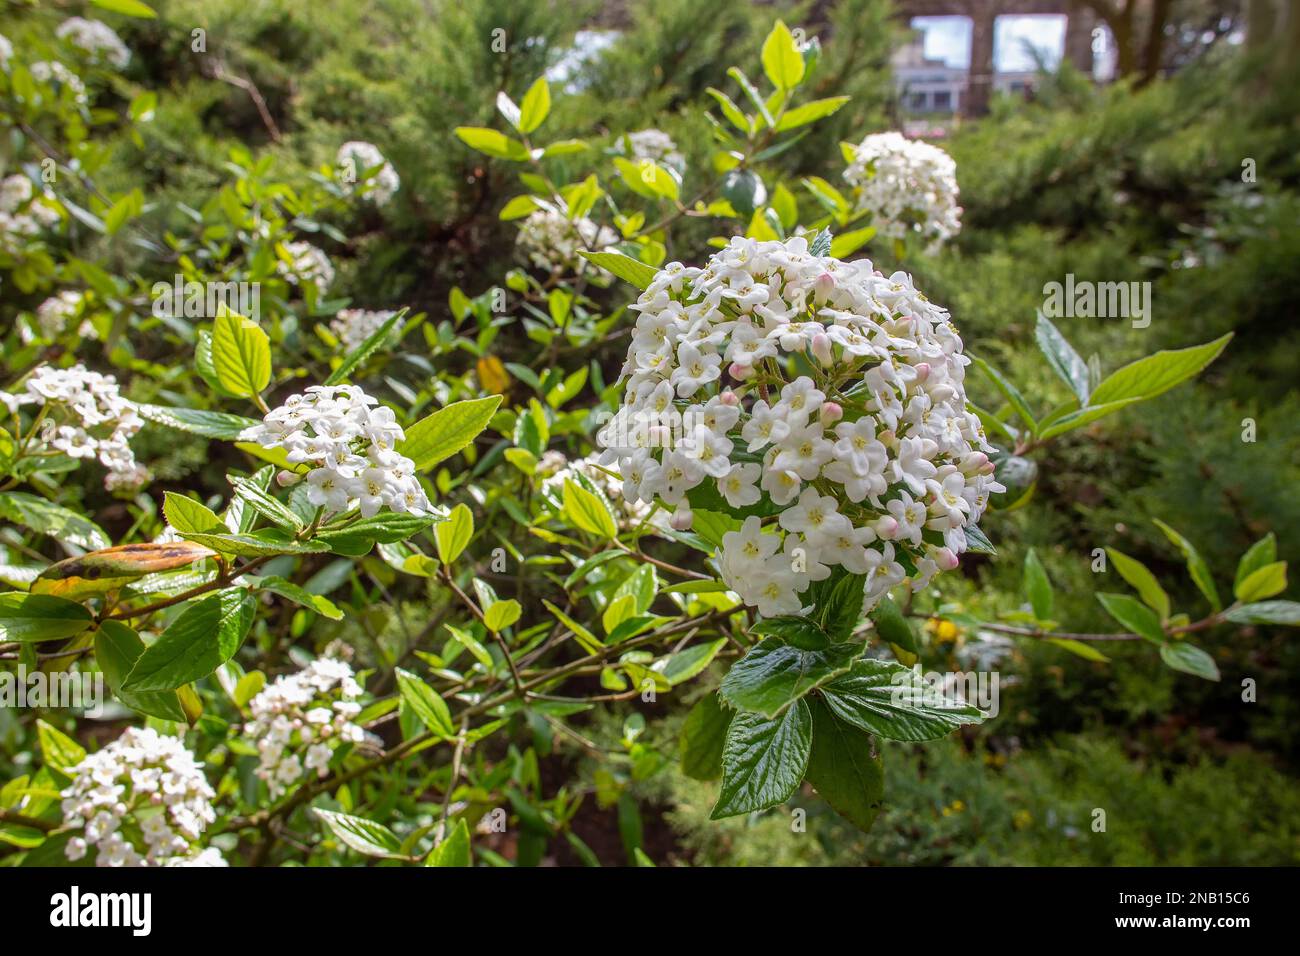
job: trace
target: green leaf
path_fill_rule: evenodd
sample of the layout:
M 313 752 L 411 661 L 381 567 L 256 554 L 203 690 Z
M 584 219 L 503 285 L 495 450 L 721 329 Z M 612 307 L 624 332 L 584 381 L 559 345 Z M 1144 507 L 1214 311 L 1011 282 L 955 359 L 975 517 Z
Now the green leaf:
M 271 376 L 271 355 L 269 338 L 256 322 L 223 308 L 215 318 L 212 341 L 212 359 L 216 375 L 221 385 L 233 395 L 240 397 L 250 397 L 258 394 L 267 387 Z
M 173 690 L 208 676 L 233 657 L 243 642 L 255 616 L 255 600 L 248 590 L 241 588 L 227 588 L 189 604 L 137 661 L 122 687 L 129 693 Z
M 28 493 L 9 491 L 0 496 L 0 518 L 42 534 L 50 536 L 62 544 L 71 545 L 86 550 L 100 550 L 109 547 L 111 542 L 106 533 L 93 522 L 71 510 Z
M 1046 642 L 1058 646 L 1083 659 L 1095 662 L 1108 663 L 1110 659 L 1088 643 L 1072 639 L 1052 638 L 1047 638 Z
M 832 239 L 829 255 L 835 258 L 845 259 L 875 237 L 877 230 L 873 225 L 839 234 Z
M 406 437 L 397 447 L 398 452 L 411 459 L 417 470 L 425 471 L 468 446 L 486 427 L 502 400 L 502 396 L 495 395 L 485 398 L 456 402 L 432 413 L 406 430 Z
M 1157 613 L 1161 621 L 1166 620 L 1170 614 L 1170 599 L 1148 568 L 1140 562 L 1113 548 L 1105 549 L 1117 571 L 1139 594 L 1143 601 Z
M 831 635 L 816 622 L 805 618 L 791 615 L 784 615 L 758 620 L 750 629 L 751 634 L 777 638 L 797 648 L 808 651 L 826 649 L 832 642 Z
M 48 766 L 67 774 L 87 756 L 86 750 L 77 742 L 42 719 L 37 719 L 37 735 L 44 763 Z
M 140 215 L 144 205 L 144 194 L 139 188 L 135 188 L 113 203 L 104 216 L 104 225 L 106 233 L 113 236 L 130 220 Z
M 229 480 L 239 497 L 246 501 L 254 510 L 284 530 L 291 532 L 301 531 L 306 528 L 306 522 L 287 506 L 270 495 L 255 482 L 242 477 L 230 476 Z
M 256 579 L 255 586 L 259 589 L 276 594 L 331 620 L 343 620 L 343 612 L 331 601 L 322 595 L 315 594 L 296 584 L 280 576 L 270 576 Z
M 167 490 L 164 499 L 163 511 L 167 522 L 179 532 L 208 532 L 218 528 L 224 531 L 225 527 L 220 518 L 213 511 L 194 499 Z
M 1138 600 L 1127 595 L 1098 592 L 1095 596 L 1110 615 L 1130 632 L 1137 634 L 1157 644 L 1164 643 L 1165 637 L 1160 620 L 1156 613 Z
M 520 106 L 520 117 L 518 128 L 522 134 L 527 134 L 538 128 L 544 121 L 549 113 L 551 106 L 551 99 L 548 85 L 544 77 L 536 80 L 525 94 Z
M 780 90 L 792 90 L 800 84 L 805 74 L 805 62 L 790 31 L 782 21 L 778 20 L 764 42 L 761 53 L 761 57 L 764 71 L 770 82 Z
M 1175 670 L 1191 674 L 1207 680 L 1216 681 L 1220 680 L 1220 673 L 1212 657 L 1203 650 L 1184 641 L 1170 641 L 1161 645 L 1160 654 L 1166 665 Z
M 888 643 L 914 655 L 918 652 L 916 641 L 911 625 L 891 597 L 885 596 L 869 616 L 879 636 Z
M 689 778 L 699 780 L 715 780 L 721 775 L 724 745 L 732 715 L 722 707 L 716 693 L 709 693 L 692 707 L 683 724 L 679 740 L 681 771 Z
M 223 440 L 236 441 L 244 430 L 259 424 L 256 420 L 236 415 L 213 411 L 143 404 L 138 407 L 141 416 L 150 421 L 193 434 Z
M 1300 626 L 1300 603 L 1291 601 L 1263 601 L 1229 609 L 1223 616 L 1226 620 L 1242 624 L 1274 624 Z
M 614 517 L 605 503 L 597 496 L 572 480 L 566 479 L 563 488 L 563 513 L 567 520 L 581 530 L 610 539 L 617 538 L 617 528 Z
M 336 553 L 357 557 L 365 555 L 375 543 L 394 543 L 407 540 L 440 519 L 440 515 L 418 515 L 381 512 L 368 518 L 361 518 L 338 528 L 321 528 L 312 542 L 302 542 L 314 545 L 323 544 Z
M 695 645 L 676 652 L 667 658 L 661 672 L 671 686 L 676 686 L 695 677 L 707 667 L 726 644 L 725 637 L 713 641 Z
M 795 792 L 805 773 L 812 744 L 812 717 L 807 703 L 800 699 L 780 717 L 769 719 L 754 713 L 737 713 L 729 724 L 723 751 L 723 779 L 718 800 L 710 815 L 712 820 L 765 809 L 783 803 Z
M 658 274 L 656 269 L 624 254 L 615 252 L 595 252 L 579 251 L 581 256 L 595 265 L 630 283 L 640 289 L 645 290 Z
M 853 660 L 862 650 L 861 644 L 833 643 L 819 650 L 805 650 L 789 645 L 779 638 L 770 636 L 752 648 L 745 656 L 733 664 L 721 685 L 720 691 L 725 700 L 736 708 L 773 718 L 810 691 L 848 670 Z
M 1068 341 L 1056 327 L 1043 313 L 1038 312 L 1035 334 L 1037 343 L 1054 371 L 1071 388 L 1081 406 L 1089 405 L 1090 384 L 1087 364 L 1078 354 Z
M 231 534 L 180 532 L 181 537 L 227 555 L 251 558 L 284 554 L 302 554 L 321 553 L 329 550 L 329 546 L 323 541 L 296 541 L 281 530 L 268 528 L 251 533 Z
M 882 763 L 872 736 L 837 719 L 824 702 L 812 698 L 809 703 L 812 716 L 812 745 L 806 772 L 807 780 L 828 804 L 863 832 L 868 832 L 880 811 L 884 792 L 884 777 Z
M 84 632 L 91 624 L 91 612 L 82 605 L 66 599 L 50 595 L 19 592 L 0 593 L 0 642 L 32 643 L 65 638 Z
M 158 16 L 153 9 L 139 0 L 91 0 L 91 4 L 100 8 L 134 18 L 154 19 Z
M 442 867 L 472 867 L 472 859 L 469 830 L 466 822 L 463 818 L 458 820 L 447 836 L 429 852 L 425 860 L 425 866 Z
M 1137 398 L 1131 398 L 1099 405 L 1093 405 L 1070 412 L 1061 416 L 1042 428 L 1038 437 L 1044 441 L 1078 428 L 1125 408 L 1141 400 Z
M 1025 593 L 1029 600 L 1036 618 L 1041 621 L 1050 620 L 1053 606 L 1053 593 L 1050 581 L 1033 548 L 1026 553 L 1023 572 Z
M 1248 577 L 1256 571 L 1276 561 L 1276 539 L 1274 534 L 1270 532 L 1254 544 L 1241 557 L 1235 574 L 1234 585 L 1234 593 L 1239 589 Z
M 145 649 L 145 643 L 132 628 L 117 620 L 106 620 L 101 622 L 95 634 L 94 647 L 96 661 L 110 690 L 124 705 L 143 714 L 177 722 L 186 722 L 187 718 L 175 691 L 133 693 L 122 689 L 123 684 Z
M 1164 534 L 1182 553 L 1186 562 L 1190 576 L 1197 587 L 1209 603 L 1212 611 L 1218 612 L 1222 605 L 1209 567 L 1197 550 L 1189 541 L 1173 528 L 1159 519 L 1153 519 L 1155 524 Z
M 471 540 L 474 529 L 474 521 L 472 511 L 463 502 L 452 509 L 447 520 L 438 524 L 433 531 L 438 553 L 443 563 L 449 566 L 459 557 Z
M 396 671 L 399 690 L 403 699 L 429 731 L 444 739 L 454 739 L 456 735 L 449 708 L 443 699 L 429 685 L 416 675 L 399 667 Z
M 957 704 L 931 690 L 915 671 L 894 662 L 862 659 L 855 661 L 849 673 L 828 683 L 820 690 L 826 704 L 839 719 L 870 734 L 903 741 L 919 741 L 937 739 L 963 725 L 982 722 L 986 715 L 977 708 L 968 704 Z
M 730 97 L 721 91 L 711 87 L 705 90 L 718 104 L 723 114 L 734 127 L 748 136 L 753 129 L 749 119 Z
M 1037 430 L 1037 423 L 1025 400 L 1017 388 L 1004 376 L 981 358 L 971 356 L 972 360 L 977 367 L 981 369 L 1028 427 L 1031 434 L 1035 434 Z
M 824 99 L 815 100 L 788 111 L 777 122 L 776 131 L 782 132 L 797 128 L 819 120 L 834 113 L 851 99 L 847 96 L 838 96 Z
M 512 198 L 504 206 L 498 216 L 501 221 L 511 221 L 525 217 L 541 208 L 536 199 L 532 195 L 524 194 Z
M 490 156 L 517 162 L 523 162 L 529 160 L 529 153 L 523 144 L 494 129 L 477 127 L 457 127 L 454 131 L 456 136 L 473 149 Z
M 1209 343 L 1179 350 L 1163 350 L 1127 365 L 1110 374 L 1093 391 L 1089 401 L 1094 405 L 1102 405 L 1122 400 L 1145 400 L 1157 396 L 1196 375 L 1217 358 L 1234 335 L 1229 333 Z
M 604 648 L 604 644 L 591 631 L 571 617 L 551 602 L 544 599 L 543 604 L 554 617 L 573 632 L 579 643 L 588 654 L 594 654 L 599 652 Z
M 775 125 L 774 119 L 768 108 L 766 102 L 743 71 L 738 67 L 732 66 L 727 71 L 727 75 L 735 81 L 758 111 L 764 122 L 770 127 Z
M 403 320 L 408 310 L 404 308 L 396 312 L 354 349 L 346 355 L 342 362 L 322 384 L 329 386 L 336 385 L 346 381 L 353 371 L 384 345 L 392 334 L 393 328 Z
M 1265 565 L 1250 573 L 1235 589 L 1235 595 L 1242 603 L 1251 603 L 1275 596 L 1285 590 L 1287 583 L 1286 575 L 1287 563 L 1283 561 Z
M 312 811 L 324 822 L 342 843 L 354 850 L 368 856 L 384 858 L 402 858 L 400 840 L 391 830 L 379 823 L 344 813 L 317 808 Z
M 474 635 L 467 631 L 450 624 L 443 624 L 453 640 L 465 647 L 477 661 L 490 671 L 494 668 L 494 661 L 490 652 Z
M 495 602 L 484 611 L 484 624 L 490 630 L 498 633 L 515 624 L 520 618 L 522 614 L 522 606 L 514 598 Z

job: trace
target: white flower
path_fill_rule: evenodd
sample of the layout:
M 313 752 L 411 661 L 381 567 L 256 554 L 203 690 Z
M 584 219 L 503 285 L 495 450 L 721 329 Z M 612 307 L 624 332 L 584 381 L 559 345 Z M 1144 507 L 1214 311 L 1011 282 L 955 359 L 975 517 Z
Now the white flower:
M 71 92 L 74 100 L 79 105 L 86 105 L 88 101 L 85 84 L 78 75 L 74 73 L 58 61 L 38 61 L 30 65 L 29 70 L 32 77 L 39 82 L 51 82 L 56 84 L 60 87 Z
M 46 407 L 49 424 L 41 435 L 49 448 L 75 458 L 97 458 L 108 471 L 105 483 L 108 490 L 135 489 L 150 480 L 149 471 L 137 463 L 128 442 L 144 425 L 137 406 L 121 396 L 114 377 L 102 375 L 78 365 L 68 369 L 41 366 L 26 380 L 24 392 L 12 397 L 14 405 L 33 404 Z
M 597 436 L 604 462 L 619 471 L 623 498 L 668 507 L 676 527 L 689 525 L 696 486 L 710 477 L 730 509 L 761 507 L 776 519 L 765 531 L 758 516 L 747 516 L 740 531 L 724 534 L 717 556 L 722 581 L 762 615 L 798 613 L 810 583 L 828 578 L 836 569 L 863 577 L 864 611 L 908 576 L 914 589 L 953 566 L 966 546 L 965 528 L 980 519 L 991 494 L 1005 490 L 993 478 L 982 427 L 965 400 L 962 344 L 945 311 L 927 300 L 904 274 L 881 276 L 866 259 L 849 263 L 811 254 L 804 238 L 766 242 L 736 237 L 701 269 L 672 263 L 658 273 L 632 308 L 639 314 L 623 371 L 624 403 Z M 810 349 L 816 360 L 811 373 L 790 375 L 787 356 L 805 356 Z
M 373 311 L 357 309 L 345 309 L 338 312 L 335 319 L 330 323 L 330 329 L 348 351 L 356 349 L 368 338 L 382 327 L 395 313 L 391 311 Z
M 169 866 L 198 854 L 208 861 L 207 865 L 224 865 L 217 850 L 210 848 L 199 853 L 197 842 L 216 815 L 211 803 L 216 795 L 204 777 L 201 768 L 179 738 L 161 735 L 151 728 L 127 728 L 118 739 L 85 758 L 69 771 L 73 781 L 61 793 L 65 825 L 79 832 L 65 845 L 65 854 L 72 862 L 84 858 L 94 845 L 97 866 Z M 166 798 L 157 803 L 157 781 L 161 779 Z
M 618 234 L 584 216 L 572 221 L 562 214 L 548 209 L 542 209 L 533 212 L 521 221 L 517 244 L 535 266 L 544 271 L 568 270 L 582 273 L 588 266 L 588 262 L 577 254 L 581 251 L 603 251 L 618 241 Z
M 620 153 L 625 152 L 625 141 L 632 158 L 648 159 L 673 169 L 679 173 L 684 173 L 686 164 L 684 156 L 680 153 L 674 140 L 666 133 L 657 129 L 650 128 L 625 134 L 617 139 L 615 149 Z
M 38 196 L 31 180 L 23 174 L 15 174 L 0 180 L 0 250 L 17 253 L 24 239 L 35 236 L 59 223 L 61 216 L 53 204 L 53 193 L 46 188 Z
M 282 405 L 268 412 L 261 424 L 243 430 L 241 440 L 256 442 L 267 448 L 284 448 L 291 463 L 312 465 L 306 477 L 308 501 L 331 512 L 346 510 L 354 502 L 366 518 L 387 507 L 397 512 L 424 515 L 433 509 L 416 477 L 414 462 L 392 450 L 405 435 L 390 408 L 374 407 L 378 401 L 355 385 L 312 386 L 303 394 L 290 396 Z
M 91 59 L 108 63 L 119 69 L 126 68 L 132 55 L 117 33 L 109 26 L 99 21 L 86 19 L 79 17 L 72 17 L 62 22 L 55 32 L 59 38 L 66 39 L 90 55 Z
M 400 188 L 400 177 L 378 148 L 369 142 L 351 141 L 342 145 L 338 150 L 336 162 L 340 170 L 340 178 L 348 192 L 356 191 L 379 207 L 387 204 Z
M 0 69 L 7 70 L 9 62 L 13 53 L 13 48 L 11 42 L 2 34 L 0 34 Z
M 901 239 L 913 234 L 934 249 L 960 232 L 960 213 L 954 162 L 946 152 L 930 144 L 908 139 L 896 131 L 866 136 L 853 150 L 853 158 L 843 176 L 853 186 L 857 211 L 872 213 L 873 223 L 883 236 Z
M 346 742 L 360 743 L 371 738 L 352 720 L 361 711 L 356 702 L 363 692 L 347 662 L 330 658 L 320 658 L 296 673 L 279 677 L 248 702 L 252 719 L 244 725 L 244 734 L 256 742 L 259 754 L 258 777 L 266 781 L 272 799 L 279 797 L 308 772 L 324 778 L 337 747 Z
M 277 261 L 277 271 L 292 284 L 307 283 L 314 284 L 322 296 L 335 279 L 335 270 L 327 255 L 319 248 L 305 241 L 291 241 L 284 244 L 283 248 L 289 257 L 289 262 L 282 259 Z

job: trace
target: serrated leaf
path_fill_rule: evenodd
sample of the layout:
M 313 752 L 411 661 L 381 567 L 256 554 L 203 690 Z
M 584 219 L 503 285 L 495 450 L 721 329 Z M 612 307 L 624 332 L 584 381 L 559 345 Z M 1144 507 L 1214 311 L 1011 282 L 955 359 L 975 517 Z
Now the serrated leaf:
M 806 770 L 812 743 L 812 717 L 806 701 L 798 700 L 779 717 L 767 718 L 755 713 L 740 712 L 733 717 L 728 728 L 723 751 L 723 779 L 718 799 L 711 813 L 711 820 L 765 809 L 785 802 L 798 787 Z
M 848 670 L 853 660 L 862 650 L 861 644 L 833 643 L 818 650 L 804 650 L 786 643 L 781 638 L 770 637 L 757 644 L 742 658 L 733 664 L 721 685 L 720 692 L 728 703 L 739 710 L 774 717 L 810 691 Z
M 226 588 L 191 603 L 182 612 L 141 655 L 123 685 L 124 690 L 131 693 L 174 690 L 208 676 L 233 657 L 245 639 L 255 615 L 255 602 L 250 592 L 242 588 Z
M 806 772 L 807 780 L 831 807 L 864 832 L 868 832 L 880 811 L 884 792 L 884 777 L 882 763 L 872 737 L 858 728 L 839 721 L 822 700 L 810 699 L 809 705 L 812 716 L 812 745 Z
M 971 704 L 960 704 L 932 691 L 914 671 L 895 662 L 867 659 L 856 660 L 849 672 L 825 684 L 820 692 L 828 707 L 839 719 L 868 733 L 895 740 L 916 741 L 936 739 L 946 735 L 962 725 L 982 722 L 986 715 Z

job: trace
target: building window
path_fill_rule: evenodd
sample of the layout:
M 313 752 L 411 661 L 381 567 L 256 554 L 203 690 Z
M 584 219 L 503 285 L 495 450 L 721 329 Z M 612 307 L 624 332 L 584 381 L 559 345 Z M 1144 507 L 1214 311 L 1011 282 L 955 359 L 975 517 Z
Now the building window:
M 935 92 L 933 101 L 935 110 L 942 111 L 952 110 L 952 97 L 951 92 L 947 90 Z

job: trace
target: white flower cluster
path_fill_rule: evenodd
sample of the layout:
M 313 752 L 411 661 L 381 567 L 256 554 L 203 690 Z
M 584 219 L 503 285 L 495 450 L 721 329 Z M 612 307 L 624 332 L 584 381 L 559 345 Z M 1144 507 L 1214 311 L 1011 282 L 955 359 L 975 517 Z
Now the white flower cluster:
M 119 36 L 112 28 L 102 22 L 74 16 L 64 21 L 55 31 L 59 38 L 68 40 L 74 45 L 89 54 L 93 60 L 106 62 L 119 69 L 123 69 L 130 63 L 131 53 Z
M 350 192 L 360 186 L 359 193 L 379 206 L 386 205 L 400 188 L 400 177 L 378 148 L 369 142 L 359 141 L 349 141 L 339 148 L 336 163 L 341 168 L 344 185 Z M 359 182 L 366 172 L 378 167 L 377 172 L 363 183 Z
M 64 852 L 69 860 L 84 859 L 92 845 L 97 849 L 96 865 L 103 867 L 188 865 L 226 866 L 217 849 L 198 850 L 196 843 L 216 817 L 212 804 L 215 795 L 201 768 L 179 738 L 161 735 L 149 728 L 127 728 L 118 739 L 85 758 L 70 771 L 73 781 L 61 794 L 64 824 L 82 831 L 67 842 Z
M 97 458 L 108 471 L 104 484 L 111 491 L 136 488 L 150 480 L 149 471 L 135 460 L 129 441 L 144 425 L 135 404 L 121 396 L 114 376 L 106 376 L 78 365 L 68 369 L 42 366 L 26 380 L 24 391 L 14 395 L 0 392 L 0 402 L 13 411 L 26 404 L 42 405 L 52 414 L 41 434 L 45 444 L 57 451 L 78 459 Z
M 657 129 L 650 128 L 626 134 L 618 138 L 616 149 L 620 152 L 624 152 L 624 139 L 626 139 L 632 157 L 639 159 L 649 159 L 674 169 L 680 173 L 685 171 L 685 157 L 680 153 L 674 140 L 666 133 Z
M 354 385 L 312 386 L 303 394 L 292 395 L 282 405 L 268 412 L 262 423 L 244 430 L 239 438 L 270 448 L 284 448 L 291 463 L 312 465 L 306 477 L 308 501 L 331 512 L 347 510 L 355 501 L 364 517 L 371 517 L 386 506 L 397 512 L 424 515 L 432 509 L 426 494 L 415 475 L 414 463 L 394 449 L 405 436 L 390 407 L 378 406 L 378 401 Z
M 374 311 L 358 309 L 345 309 L 338 312 L 335 319 L 331 321 L 330 328 L 333 333 L 343 344 L 347 350 L 351 351 L 359 346 L 395 314 L 393 311 Z
M 44 201 L 51 194 L 45 193 L 37 197 L 31 180 L 22 174 L 15 174 L 0 180 L 0 249 L 12 252 L 16 250 L 19 239 L 35 235 L 46 229 L 58 224 L 61 215 L 56 210 Z
M 72 91 L 74 101 L 79 105 L 86 105 L 88 101 L 85 84 L 78 75 L 74 73 L 58 61 L 40 61 L 30 64 L 29 71 L 31 76 L 39 82 L 54 82 L 66 89 Z
M 548 272 L 565 269 L 581 272 L 589 264 L 577 254 L 581 251 L 603 251 L 618 241 L 618 236 L 611 228 L 600 226 L 586 216 L 572 221 L 560 213 L 547 209 L 534 211 L 521 221 L 517 244 L 536 267 Z
M 766 242 L 736 237 L 702 269 L 670 263 L 631 307 L 639 313 L 623 374 L 627 381 L 624 404 L 597 436 L 605 463 L 617 462 L 625 500 L 661 501 L 675 509 L 672 526 L 684 531 L 694 521 L 688 494 L 699 486 L 732 509 L 750 509 L 741 528 L 724 534 L 718 559 L 723 581 L 764 616 L 799 613 L 804 604 L 799 595 L 838 566 L 865 577 L 864 609 L 906 578 L 919 590 L 939 571 L 952 569 L 967 546 L 965 528 L 979 519 L 997 485 L 980 421 L 966 407 L 962 343 L 946 312 L 928 301 L 902 272 L 884 278 L 866 259 L 848 263 L 810 253 L 805 238 Z M 739 383 L 735 389 L 722 387 L 724 373 Z M 809 374 L 792 372 L 797 356 Z
M 5 36 L 0 33 L 0 69 L 8 70 L 9 61 L 12 57 L 13 53 L 13 49 L 11 41 Z
M 576 480 L 579 474 L 589 480 L 601 490 L 610 501 L 620 507 L 619 524 L 624 528 L 634 528 L 644 524 L 648 528 L 661 530 L 668 527 L 668 514 L 662 509 L 655 510 L 649 502 L 625 499 L 623 495 L 623 483 L 600 465 L 600 452 L 594 453 L 580 459 L 570 460 L 559 450 L 547 450 L 538 462 L 538 474 L 543 476 L 542 491 L 561 501 L 565 480 Z
M 866 136 L 853 150 L 854 158 L 844 172 L 844 178 L 854 189 L 857 211 L 871 213 L 880 235 L 900 240 L 914 233 L 932 250 L 960 232 L 960 213 L 955 163 L 945 151 L 928 143 L 908 139 L 896 131 Z
M 354 720 L 362 708 L 356 701 L 363 692 L 347 662 L 321 657 L 296 673 L 278 678 L 254 697 L 248 705 L 253 719 L 244 725 L 244 733 L 255 740 L 260 756 L 257 775 L 266 782 L 273 800 L 311 771 L 322 777 L 326 776 L 335 749 L 342 743 L 362 743 L 368 735 Z
M 284 248 L 290 259 L 289 263 L 279 259 L 277 266 L 279 273 L 293 285 L 302 282 L 313 283 L 322 296 L 335 279 L 335 270 L 327 255 L 319 248 L 305 241 L 291 241 L 284 244 Z

